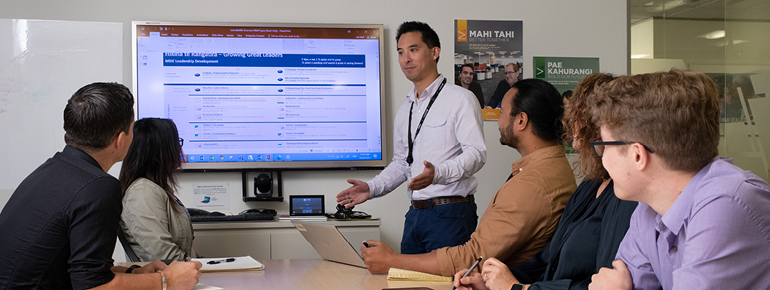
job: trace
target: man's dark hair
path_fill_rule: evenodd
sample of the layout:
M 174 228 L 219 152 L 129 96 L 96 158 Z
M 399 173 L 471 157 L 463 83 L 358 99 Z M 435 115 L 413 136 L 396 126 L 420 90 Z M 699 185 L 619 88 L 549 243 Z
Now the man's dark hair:
M 182 152 L 176 125 L 170 119 L 145 118 L 135 122 L 133 130 L 134 139 L 123 161 L 120 174 L 120 181 L 124 195 L 131 184 L 139 178 L 146 178 L 161 187 L 172 201 L 177 184 L 176 175 L 181 164 L 181 156 Z M 180 211 L 177 207 L 173 206 L 174 211 Z M 169 204 L 176 205 L 175 201 Z
M 459 72 L 458 73 L 458 80 L 461 75 L 464 68 L 467 67 L 471 69 L 472 77 L 473 75 L 471 82 L 476 81 L 476 76 L 474 72 L 475 71 L 474 68 L 473 64 L 467 63 L 462 65 Z
M 526 113 L 534 129 L 534 134 L 544 140 L 548 141 L 552 141 L 561 139 L 563 134 L 563 125 L 561 120 L 564 113 L 563 103 L 561 95 L 555 87 L 548 82 L 538 79 L 527 79 L 514 83 L 513 88 L 517 88 L 518 92 L 514 97 L 511 115 L 514 116 L 522 112 Z
M 128 133 L 134 118 L 133 109 L 134 99 L 128 88 L 121 84 L 115 83 L 92 83 L 81 88 L 69 99 L 64 111 L 64 119 L 65 141 L 67 145 L 86 151 L 99 150 L 105 148 L 122 132 Z
M 396 41 L 398 42 L 400 38 L 404 33 L 413 32 L 421 32 L 421 40 L 430 48 L 437 47 L 441 48 L 439 38 L 436 32 L 427 24 L 422 22 L 412 21 L 408 21 L 401 24 L 397 30 Z M 437 63 L 439 58 L 437 58 L 436 61 Z

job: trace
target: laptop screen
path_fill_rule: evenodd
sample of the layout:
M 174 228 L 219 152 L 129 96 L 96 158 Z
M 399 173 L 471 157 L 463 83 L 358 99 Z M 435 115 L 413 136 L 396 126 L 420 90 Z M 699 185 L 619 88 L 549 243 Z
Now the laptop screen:
M 367 267 L 363 259 L 355 249 L 339 231 L 334 225 L 327 222 L 317 222 L 293 220 L 292 222 L 299 231 L 323 259 L 344 264 L 365 268 Z

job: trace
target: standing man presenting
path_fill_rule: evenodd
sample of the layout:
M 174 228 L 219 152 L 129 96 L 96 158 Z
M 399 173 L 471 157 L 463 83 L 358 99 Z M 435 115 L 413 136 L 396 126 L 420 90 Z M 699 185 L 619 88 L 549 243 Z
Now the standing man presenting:
M 337 195 L 337 202 L 350 207 L 389 193 L 404 182 L 409 181 L 408 194 L 413 204 L 407 212 L 400 252 L 407 254 L 427 253 L 434 249 L 461 244 L 469 240 L 476 227 L 478 218 L 473 195 L 476 191 L 477 181 L 472 175 L 482 168 L 486 160 L 486 150 L 479 107 L 476 97 L 469 91 L 447 82 L 446 78 L 438 73 L 437 67 L 440 51 L 439 37 L 427 24 L 419 22 L 405 22 L 399 27 L 396 37 L 399 63 L 404 74 L 415 85 L 395 116 L 394 135 L 394 156 L 392 161 L 379 175 L 367 182 L 349 179 L 350 187 Z

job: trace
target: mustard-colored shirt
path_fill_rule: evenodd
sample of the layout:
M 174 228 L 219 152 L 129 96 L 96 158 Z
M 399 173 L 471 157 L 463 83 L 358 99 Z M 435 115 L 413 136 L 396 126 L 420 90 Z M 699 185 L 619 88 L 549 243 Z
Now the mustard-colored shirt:
M 512 177 L 498 191 L 481 217 L 479 224 L 469 241 L 462 245 L 442 248 L 435 250 L 442 276 L 451 276 L 463 269 L 468 269 L 480 255 L 485 259 L 495 257 L 510 266 L 514 266 L 532 257 L 547 244 L 555 230 L 567 201 L 577 187 L 572 169 L 565 155 L 565 147 L 560 145 L 540 149 L 525 156 L 512 164 Z

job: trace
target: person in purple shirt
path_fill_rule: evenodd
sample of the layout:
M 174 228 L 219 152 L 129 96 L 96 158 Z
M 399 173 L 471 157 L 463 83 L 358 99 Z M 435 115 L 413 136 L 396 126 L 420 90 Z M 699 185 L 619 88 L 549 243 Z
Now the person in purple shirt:
M 728 160 L 718 158 L 719 126 L 719 108 L 717 87 L 711 79 L 701 73 L 673 70 L 666 72 L 621 77 L 600 89 L 589 101 L 594 122 L 601 127 L 601 140 L 590 142 L 615 183 L 615 193 L 621 199 L 640 202 L 630 221 L 630 227 L 620 246 L 613 269 L 603 268 L 593 278 L 589 289 L 770 289 L 770 268 L 766 265 L 770 252 L 770 185 L 752 173 L 736 167 Z

